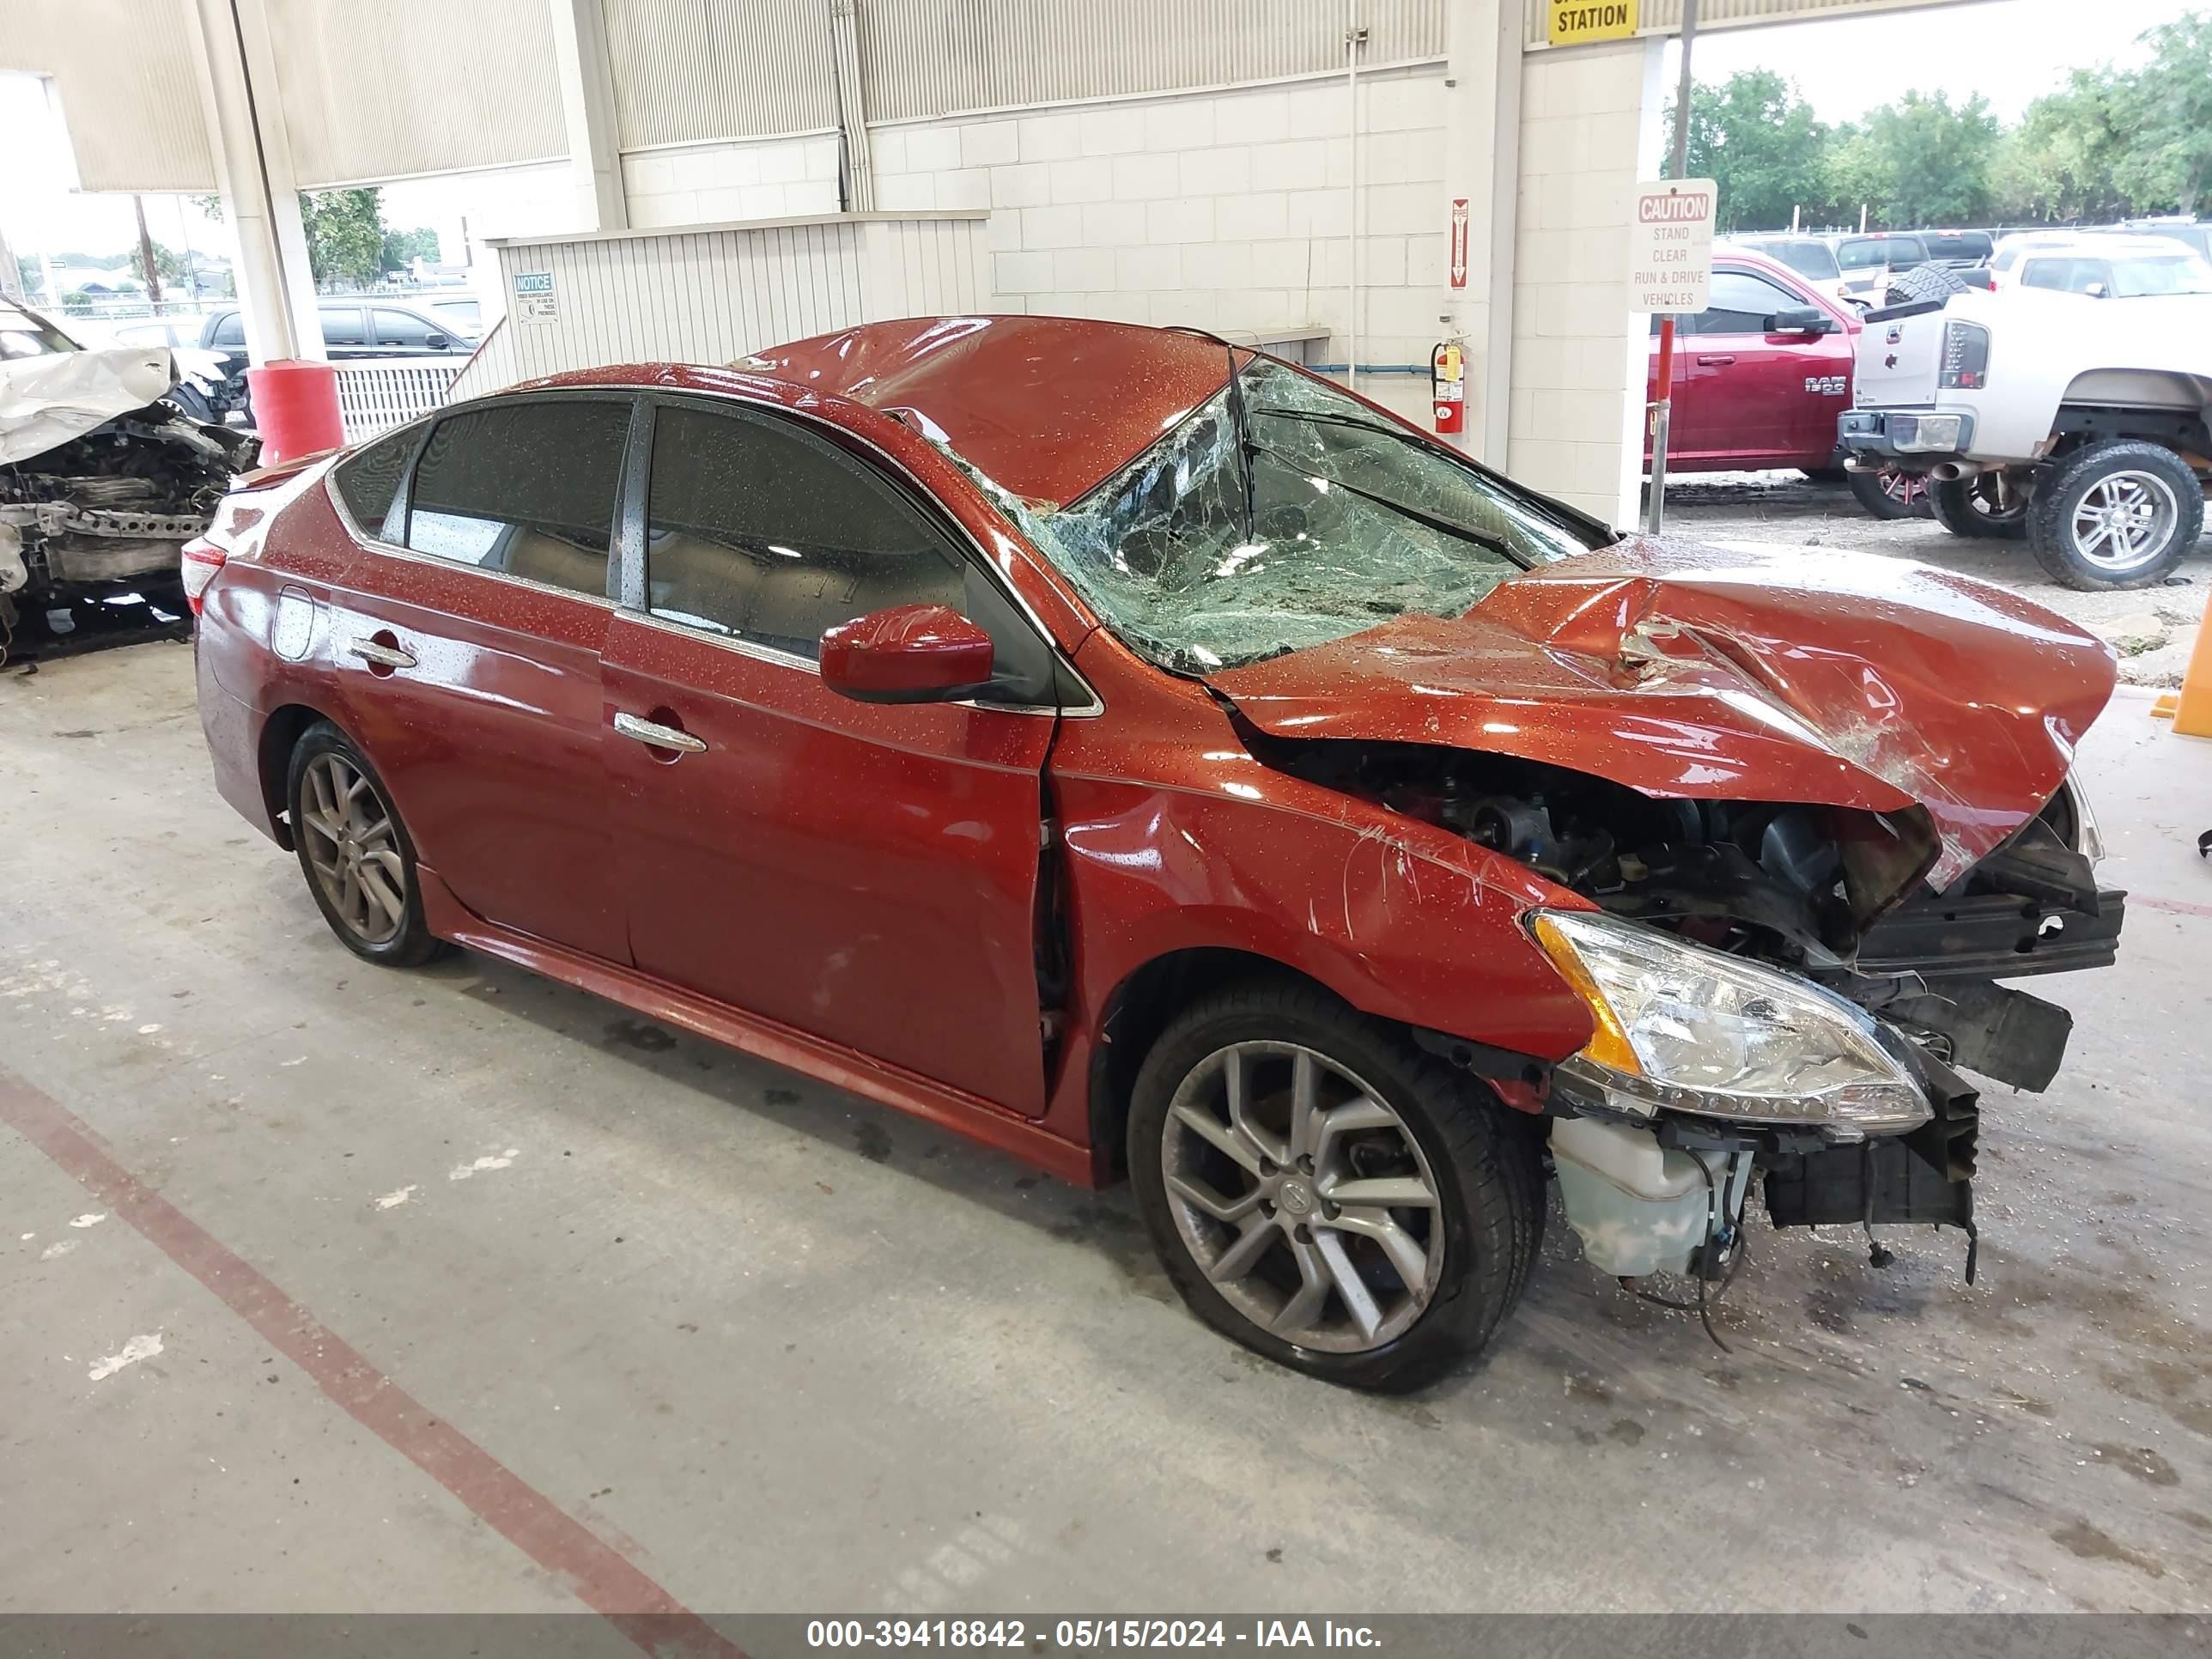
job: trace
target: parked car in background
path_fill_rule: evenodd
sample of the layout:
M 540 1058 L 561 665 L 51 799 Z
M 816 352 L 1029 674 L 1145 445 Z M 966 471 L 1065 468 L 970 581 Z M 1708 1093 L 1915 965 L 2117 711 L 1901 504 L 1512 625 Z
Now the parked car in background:
M 1990 232 L 1980 229 L 1925 229 L 1918 233 L 1929 260 L 1964 270 L 1988 264 L 1994 250 L 1994 240 Z
M 325 299 L 318 307 L 327 358 L 338 362 L 431 356 L 468 356 L 477 345 L 476 327 L 455 316 L 434 314 L 413 301 L 366 295 L 360 299 Z M 222 357 L 224 408 L 242 410 L 251 421 L 250 396 L 244 374 L 248 363 L 243 313 L 234 307 L 210 313 L 204 320 L 200 343 Z
M 2020 262 L 2033 250 L 2069 247 L 2087 239 L 2094 233 L 2069 229 L 2052 229 L 2007 233 L 1999 237 L 1989 263 L 1992 289 L 2002 289 L 2017 281 Z
M 1929 257 L 1925 242 L 1915 233 L 1875 232 L 1835 236 L 1830 240 L 1842 276 L 1842 297 L 1878 306 L 1890 276 L 1928 262 Z
M 2012 273 L 2011 283 L 2022 289 L 2041 289 L 2094 297 L 2115 298 L 2212 293 L 2212 264 L 2185 244 L 2163 236 L 2111 234 L 2026 248 Z
M 2212 451 L 2212 280 L 2195 288 L 2166 285 L 2088 301 L 2055 286 L 2020 283 L 1994 293 L 1966 292 L 1869 313 L 1859 346 L 1855 408 L 1840 418 L 1839 436 L 1854 467 L 1899 469 L 1926 477 L 1935 514 L 1957 535 L 2025 538 L 2052 579 L 2073 588 L 2141 587 L 2158 580 L 2200 539 Z M 2157 258 L 2185 260 L 2212 275 L 2197 256 L 2179 249 Z M 2033 250 L 2021 265 L 2031 275 L 2045 252 Z
M 2124 232 L 2163 238 L 2179 242 L 2212 262 L 2212 225 L 2199 221 L 2174 218 L 2145 218 L 2123 222 L 2118 228 Z
M 481 336 L 481 302 L 476 296 L 465 295 L 434 296 L 426 295 L 416 296 L 414 304 L 417 309 L 427 313 L 440 321 L 448 323 L 468 337 L 476 338 Z
M 197 696 L 219 790 L 261 832 L 289 848 L 339 943 L 371 963 L 410 965 L 458 941 L 957 1130 L 1085 1185 L 1127 1178 L 1166 1273 L 1200 1317 L 1263 1355 L 1337 1383 L 1406 1389 L 1485 1346 L 1538 1264 L 1550 1158 L 1585 1255 L 1607 1276 L 1692 1273 L 1717 1297 L 1737 1265 L 1754 1174 L 1772 1224 L 1946 1224 L 1972 1231 L 1978 1091 L 1954 1066 L 2035 1090 L 2056 1075 L 2071 1016 L 1994 981 L 2112 961 L 2124 904 L 2094 878 L 2094 830 L 2068 769 L 2116 674 L 2100 639 L 2008 592 L 1908 563 L 1629 539 L 1306 371 L 1199 334 L 1044 316 L 884 321 L 769 350 L 731 370 L 659 363 L 577 372 L 438 411 L 362 447 L 260 477 L 184 556 L 199 624 Z M 1765 333 L 1844 334 L 1826 307 L 1741 282 L 1720 292 Z
M 1850 405 L 1857 320 L 1851 308 L 1825 295 L 1815 282 L 1773 258 L 1733 244 L 1716 249 L 1708 310 L 1679 319 L 1672 386 L 1668 469 L 1679 472 L 1796 468 L 1818 474 L 1842 466 L 1835 447 L 1835 416 Z M 1657 398 L 1657 324 L 1653 319 L 1647 398 Z
M 1722 246 L 1763 254 L 1787 266 L 1806 284 L 1827 299 L 1842 301 L 1843 275 L 1828 240 L 1811 234 L 1775 234 L 1730 236 Z

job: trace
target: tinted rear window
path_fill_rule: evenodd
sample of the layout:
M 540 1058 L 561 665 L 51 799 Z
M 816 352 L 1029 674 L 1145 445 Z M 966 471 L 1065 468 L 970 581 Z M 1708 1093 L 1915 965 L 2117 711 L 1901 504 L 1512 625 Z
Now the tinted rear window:
M 331 475 L 340 497 L 361 531 L 372 538 L 386 539 L 385 522 L 407 460 L 421 434 L 416 428 L 374 441 L 338 464 Z
M 1810 240 L 1794 240 L 1776 242 L 1761 249 L 1800 274 L 1816 280 L 1832 280 L 1840 274 L 1837 258 L 1826 244 Z
M 604 595 L 609 550 L 630 410 L 628 400 L 593 399 L 499 403 L 448 416 L 434 427 L 414 475 L 405 544 L 414 550 L 582 592 Z
M 1923 239 L 1929 258 L 1948 260 L 1986 259 L 1992 251 L 1993 242 L 1987 232 L 1971 231 L 1967 232 L 1925 234 Z
M 1856 270 L 1887 266 L 1898 270 L 1924 261 L 1928 257 L 1925 246 L 1917 236 L 1887 235 L 1846 240 L 1838 247 L 1836 257 L 1843 270 Z

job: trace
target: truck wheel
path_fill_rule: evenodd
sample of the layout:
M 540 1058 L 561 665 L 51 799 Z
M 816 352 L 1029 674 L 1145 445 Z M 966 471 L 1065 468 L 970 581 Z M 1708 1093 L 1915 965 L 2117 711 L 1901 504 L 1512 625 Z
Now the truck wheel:
M 1932 263 L 1919 265 L 1890 276 L 1885 291 L 1884 305 L 1893 307 L 1931 301 L 1944 301 L 1954 295 L 1969 291 L 1969 285 L 1948 266 Z
M 1936 519 L 1952 534 L 1964 538 L 2017 540 L 2026 536 L 2028 506 L 2027 495 L 2020 483 L 1998 472 L 1984 472 L 1970 479 L 1930 481 L 1928 489 L 1929 504 Z
M 1874 518 L 1887 520 L 1926 518 L 1930 514 L 1925 477 L 1890 468 L 1877 471 L 1853 471 L 1847 475 L 1848 487 L 1862 507 Z
M 2154 582 L 2197 544 L 2203 532 L 2205 508 L 2202 486 L 2188 465 L 2172 451 L 2148 441 L 2118 439 L 2090 444 L 2065 459 L 2033 495 L 2027 515 L 2029 543 L 2039 562 L 2056 582 L 2079 590 L 2142 587 Z
M 1417 1387 L 1481 1348 L 1519 1298 L 1539 1248 L 1546 1195 L 1539 1146 L 1520 1120 L 1477 1081 L 1418 1048 L 1404 1034 L 1307 985 L 1257 979 L 1194 1000 L 1156 1041 L 1137 1078 L 1127 1134 L 1137 1203 L 1169 1277 L 1197 1316 L 1224 1335 L 1279 1363 L 1340 1385 L 1395 1391 Z

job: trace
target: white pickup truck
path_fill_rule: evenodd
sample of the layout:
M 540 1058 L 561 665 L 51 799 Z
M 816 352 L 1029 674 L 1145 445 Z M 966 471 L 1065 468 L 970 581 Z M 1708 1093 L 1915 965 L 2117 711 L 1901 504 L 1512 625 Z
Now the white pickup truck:
M 2196 545 L 2204 526 L 2204 486 L 2212 471 L 2212 291 L 2109 296 L 2015 287 L 1994 293 L 1971 289 L 1869 312 L 1856 349 L 1854 409 L 1839 417 L 1839 444 L 1853 470 L 1893 467 L 1926 477 L 1936 515 L 1957 535 L 2025 537 L 2053 580 L 2078 589 L 2149 586 Z

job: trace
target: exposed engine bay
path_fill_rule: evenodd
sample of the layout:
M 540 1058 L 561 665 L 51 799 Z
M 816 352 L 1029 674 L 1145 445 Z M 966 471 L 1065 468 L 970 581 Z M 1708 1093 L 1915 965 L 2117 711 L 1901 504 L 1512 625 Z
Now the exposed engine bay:
M 252 465 L 259 448 L 257 437 L 189 420 L 166 404 L 155 404 L 120 415 L 38 453 L 0 465 L 0 629 L 12 624 L 16 610 L 51 606 L 100 589 L 177 571 L 180 544 L 205 531 L 234 477 Z
M 2094 823 L 2070 781 L 1999 848 L 1942 893 L 1925 884 L 1938 848 L 1926 815 L 1917 807 L 1887 813 L 1801 804 L 1656 799 L 1605 780 L 1539 763 L 1421 744 L 1273 739 L 1244 726 L 1240 733 L 1267 763 L 1466 836 L 1593 901 L 1606 915 L 1808 981 L 1856 1006 L 1926 1101 L 1925 1120 L 1905 1133 L 1838 1133 L 1833 1125 L 1731 1122 L 1668 1101 L 1624 1115 L 1620 1096 L 1582 1086 L 1571 1060 L 1542 1079 L 1553 1159 L 1571 1219 L 1593 1264 L 1628 1281 L 1665 1270 L 1695 1276 L 1702 1307 L 1709 1284 L 1725 1283 L 1741 1250 L 1742 1199 L 1756 1168 L 1775 1224 L 1936 1223 L 1975 1233 L 1971 1187 L 1978 1124 L 1977 1093 L 1954 1066 L 2035 1091 L 2055 1078 L 2073 1023 L 2066 1010 L 1996 981 L 2112 963 L 2125 896 L 2097 887 Z M 1486 1060 L 1440 1036 L 1431 1046 L 1480 1072 Z M 1875 1264 L 1888 1258 L 1868 1234 Z

